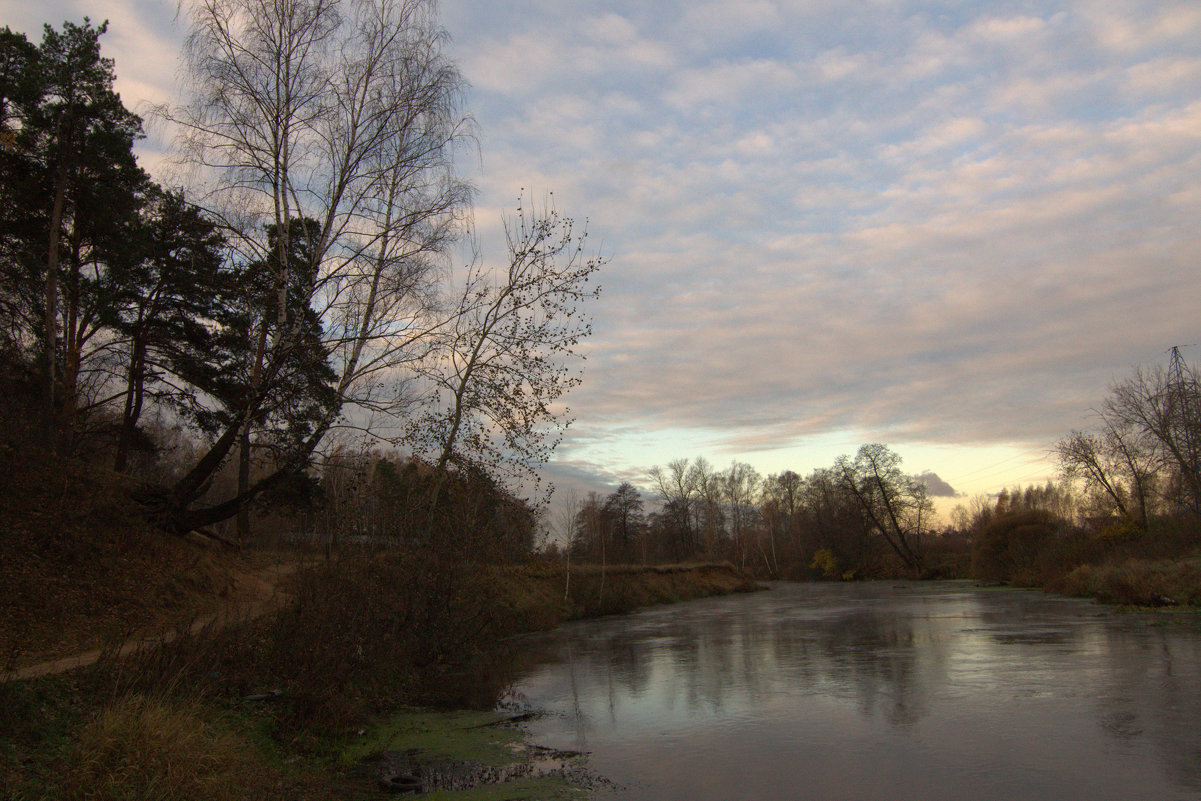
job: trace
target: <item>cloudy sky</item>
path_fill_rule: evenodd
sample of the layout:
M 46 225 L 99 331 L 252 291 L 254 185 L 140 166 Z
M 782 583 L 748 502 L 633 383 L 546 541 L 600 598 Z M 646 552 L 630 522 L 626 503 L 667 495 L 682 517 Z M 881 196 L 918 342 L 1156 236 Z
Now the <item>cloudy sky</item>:
M 442 0 L 453 54 L 472 86 L 468 103 L 480 127 L 479 153 L 464 154 L 462 169 L 479 188 L 476 217 L 486 252 L 499 253 L 499 219 L 520 194 L 553 195 L 560 212 L 588 220 L 592 243 L 608 258 L 583 384 L 570 400 L 577 419 L 553 469 L 560 482 L 607 493 L 623 478 L 643 484 L 646 469 L 674 458 L 704 456 L 718 467 L 742 459 L 765 473 L 789 468 L 805 473 L 866 442 L 888 442 L 914 473 L 930 471 L 965 495 L 1053 477 L 1050 446 L 1073 428 L 1087 427 L 1109 384 L 1181 344 L 1191 362 L 1201 358 L 1201 3 L 1168 1 L 762 0 Z M 41 22 L 109 18 L 104 53 L 116 59 L 119 89 L 127 105 L 171 99 L 181 36 L 173 0 L 3 0 L 5 22 L 38 38 Z M 145 164 L 157 165 L 161 140 L 144 145 Z

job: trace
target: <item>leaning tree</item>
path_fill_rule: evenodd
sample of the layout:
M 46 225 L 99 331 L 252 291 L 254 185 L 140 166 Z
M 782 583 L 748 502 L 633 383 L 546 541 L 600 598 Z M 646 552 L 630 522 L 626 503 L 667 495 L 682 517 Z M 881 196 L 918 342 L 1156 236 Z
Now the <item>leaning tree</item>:
M 923 481 L 902 472 L 900 456 L 883 444 L 873 443 L 861 446 L 853 460 L 840 456 L 835 465 L 843 489 L 852 496 L 873 531 L 880 535 L 906 566 L 919 573 L 923 565 L 922 538 L 934 510 Z

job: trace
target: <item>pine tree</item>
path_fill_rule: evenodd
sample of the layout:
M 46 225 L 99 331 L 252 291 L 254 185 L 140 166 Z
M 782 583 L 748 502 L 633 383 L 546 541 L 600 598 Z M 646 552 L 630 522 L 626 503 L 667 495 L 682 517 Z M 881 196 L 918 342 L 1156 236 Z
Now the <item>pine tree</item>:
M 80 406 L 79 379 L 85 361 L 94 350 L 112 287 L 108 274 L 108 262 L 125 244 L 148 176 L 137 166 L 131 147 L 141 135 L 141 119 L 126 109 L 113 89 L 113 61 L 101 57 L 99 41 L 107 26 L 93 27 L 86 18 L 82 26 L 65 22 L 61 33 L 46 25 L 42 45 L 34 51 L 23 36 L 6 28 L 0 38 L 4 148 L 0 148 L 0 206 L 6 209 L 0 219 L 9 323 L 25 338 L 38 343 L 43 371 L 43 431 L 48 447 L 70 451 Z

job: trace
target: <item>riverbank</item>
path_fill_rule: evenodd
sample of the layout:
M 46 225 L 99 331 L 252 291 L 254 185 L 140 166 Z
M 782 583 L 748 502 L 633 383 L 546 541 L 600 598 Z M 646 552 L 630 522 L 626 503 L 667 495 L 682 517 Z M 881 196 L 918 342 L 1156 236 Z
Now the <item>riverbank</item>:
M 972 546 L 971 577 L 981 581 L 1041 589 L 1056 594 L 1093 599 L 1110 605 L 1136 607 L 1195 607 L 1201 604 L 1201 543 L 1195 521 L 1179 519 L 1156 520 L 1146 529 L 1127 523 L 1117 523 L 1097 530 L 1068 527 L 1047 512 L 1029 511 L 998 516 L 976 535 Z
M 1194 555 L 1172 560 L 1158 559 L 1129 559 L 1095 565 L 1081 565 L 1066 575 L 1048 583 L 1045 590 L 1067 596 L 1092 598 L 1098 602 L 1123 607 L 1152 608 L 1178 608 L 1201 610 L 1201 555 Z
M 567 621 L 629 612 L 642 607 L 755 590 L 757 585 L 742 575 L 729 563 L 694 563 L 684 564 L 640 566 L 620 565 L 534 565 L 517 568 L 499 568 L 500 605 L 514 614 L 516 627 L 523 631 L 546 629 Z
M 509 719 L 490 712 L 466 726 L 462 714 L 414 711 L 422 706 L 491 708 L 509 679 L 512 635 L 574 619 L 627 611 L 641 606 L 753 589 L 729 564 L 638 567 L 468 566 L 434 558 L 387 552 L 341 554 L 294 571 L 277 608 L 254 619 L 220 620 L 178 629 L 171 641 L 117 658 L 115 646 L 94 667 L 0 685 L 0 751 L 0 798 L 205 798 L 308 799 L 378 798 L 387 781 L 454 772 L 456 791 L 431 797 L 488 798 L 484 785 L 504 778 L 504 798 L 551 798 L 580 783 L 586 773 L 573 757 L 512 749 L 521 736 Z

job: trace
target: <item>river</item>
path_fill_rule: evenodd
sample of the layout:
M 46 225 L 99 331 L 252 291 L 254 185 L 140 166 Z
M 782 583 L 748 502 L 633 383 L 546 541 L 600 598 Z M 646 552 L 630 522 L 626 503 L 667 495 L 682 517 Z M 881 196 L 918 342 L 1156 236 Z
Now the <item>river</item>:
M 1026 591 L 978 588 L 964 583 L 777 584 L 765 592 L 692 602 L 566 626 L 530 638 L 526 645 L 543 656 L 515 685 L 515 694 L 543 714 L 531 724 L 531 738 L 542 745 L 588 752 L 590 768 L 614 784 L 598 798 L 628 801 L 769 801 L 773 799 L 878 800 L 1201 799 L 1201 625 L 1195 615 L 1118 614 L 1101 605 Z

